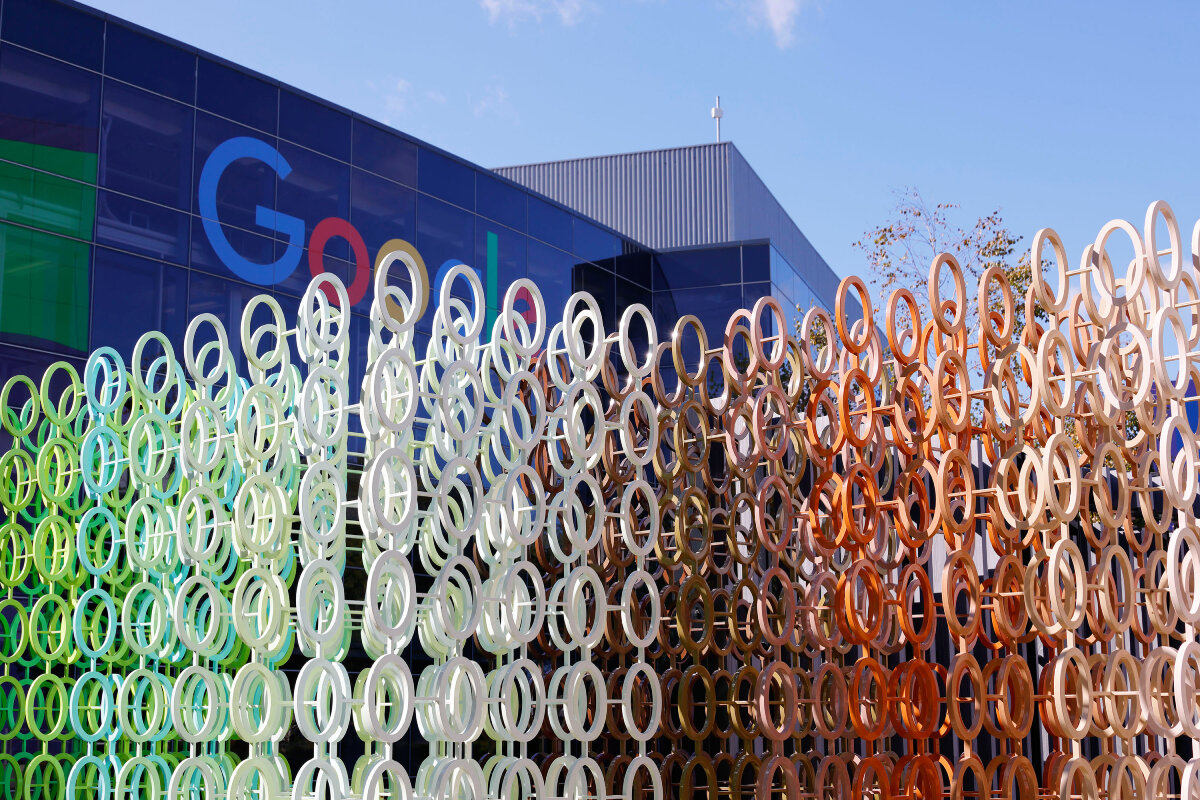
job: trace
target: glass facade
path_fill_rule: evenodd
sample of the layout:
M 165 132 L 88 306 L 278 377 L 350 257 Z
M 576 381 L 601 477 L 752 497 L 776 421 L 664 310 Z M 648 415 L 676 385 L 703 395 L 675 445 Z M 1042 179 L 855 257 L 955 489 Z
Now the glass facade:
M 794 332 L 805 311 L 812 306 L 829 307 L 794 266 L 789 263 L 769 241 L 753 241 L 662 252 L 654 255 L 655 273 L 653 282 L 656 320 L 662 330 L 668 330 L 681 315 L 695 315 L 704 325 L 710 340 L 722 336 L 732 309 L 752 308 L 759 298 L 769 294 L 778 300 L 786 316 L 789 331 Z
M 499 305 L 502 287 L 522 276 L 538 281 L 553 315 L 576 288 L 594 292 L 611 322 L 617 308 L 637 301 L 652 307 L 653 252 L 480 167 L 268 79 L 89 9 L 47 0 L 3 0 L 0 10 L 0 381 L 17 372 L 35 374 L 54 359 L 80 360 L 89 350 L 110 345 L 127 356 L 140 333 L 159 328 L 180 343 L 188 319 L 206 311 L 234 324 L 247 298 L 265 291 L 294 306 L 316 270 L 333 271 L 349 285 L 388 239 L 404 239 L 418 247 L 432 278 L 454 263 L 466 262 L 480 272 L 490 308 Z M 372 296 L 369 288 L 352 308 L 364 330 Z M 327 220 L 318 251 L 310 254 L 317 226 Z
M 732 311 L 774 293 L 788 309 L 814 295 L 767 241 L 656 253 L 492 172 L 258 75 L 86 8 L 53 0 L 0 0 L 0 385 L 16 374 L 39 376 L 51 362 L 66 359 L 81 367 L 87 352 L 109 346 L 128 358 L 143 332 L 162 330 L 180 351 L 188 319 L 210 313 L 235 332 L 243 309 L 252 296 L 269 291 L 291 318 L 313 273 L 329 270 L 350 286 L 370 270 L 383 243 L 400 238 L 416 246 L 432 279 L 463 261 L 479 271 L 489 311 L 497 309 L 505 286 L 521 277 L 537 282 L 553 320 L 573 290 L 595 295 L 612 330 L 626 306 L 639 302 L 652 309 L 664 339 L 681 314 L 695 314 L 718 343 Z M 372 288 L 367 278 L 364 292 L 352 295 L 351 336 L 365 343 Z M 361 386 L 366 347 L 352 349 L 350 386 Z M 355 651 L 350 660 L 355 670 L 366 668 L 366 654 Z M 414 766 L 419 755 L 397 748 L 395 756 Z M 349 762 L 356 754 L 352 736 L 340 751 Z M 408 660 L 415 672 L 425 664 L 411 647 Z M 228 340 L 244 370 L 238 335 Z M 405 742 L 420 741 L 414 726 Z M 418 571 L 422 591 L 430 578 Z
M 54 0 L 0 0 L 0 382 L 15 373 L 37 373 L 55 359 L 81 360 L 88 351 L 108 345 L 127 356 L 143 331 L 161 329 L 180 344 L 188 318 L 212 312 L 232 327 L 247 299 L 265 290 L 294 307 L 315 271 L 330 271 L 350 285 L 387 240 L 403 239 L 418 247 L 432 279 L 462 261 L 478 270 L 490 310 L 495 311 L 509 282 L 525 276 L 537 282 L 553 316 L 573 291 L 585 289 L 596 295 L 610 327 L 630 303 L 650 306 L 664 335 L 684 313 L 697 315 L 713 340 L 721 336 L 730 312 L 770 293 L 780 300 L 793 327 L 797 316 L 823 298 L 768 240 L 655 252 L 485 169 L 288 87 L 90 9 Z M 363 331 L 371 299 L 371 281 L 351 309 Z

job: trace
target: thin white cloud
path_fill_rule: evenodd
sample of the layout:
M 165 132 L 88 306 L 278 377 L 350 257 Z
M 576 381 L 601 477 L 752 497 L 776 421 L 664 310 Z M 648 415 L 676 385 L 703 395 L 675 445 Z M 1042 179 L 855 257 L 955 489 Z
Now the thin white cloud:
M 512 26 L 525 19 L 530 19 L 540 22 L 546 16 L 557 17 L 563 25 L 571 26 L 579 22 L 591 5 L 588 0 L 481 0 L 480 5 L 488 14 L 491 23 L 503 21 Z
M 384 98 L 384 110 L 389 122 L 404 116 L 409 110 L 411 103 L 411 83 L 404 79 L 396 79 L 386 91 Z
M 447 101 L 447 97 L 442 92 L 435 90 L 430 90 L 426 92 L 426 97 L 431 101 L 439 105 L 445 105 Z
M 471 107 L 476 117 L 491 116 L 511 121 L 516 119 L 517 115 L 515 109 L 510 102 L 507 90 L 499 84 L 493 84 L 488 86 L 482 98 L 478 100 L 471 100 Z
M 764 23 L 771 29 L 778 47 L 782 49 L 789 47 L 794 40 L 796 23 L 802 4 L 801 0 L 754 0 L 751 6 L 751 19 L 755 22 Z

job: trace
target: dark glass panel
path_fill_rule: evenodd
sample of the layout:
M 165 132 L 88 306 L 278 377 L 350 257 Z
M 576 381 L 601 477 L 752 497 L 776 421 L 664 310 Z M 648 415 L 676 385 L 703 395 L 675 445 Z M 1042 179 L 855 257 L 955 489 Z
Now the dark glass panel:
M 193 53 L 150 36 L 110 22 L 106 33 L 105 75 L 136 85 L 189 104 L 195 101 L 196 57 Z
M 104 94 L 99 185 L 163 205 L 186 210 L 191 207 L 193 108 L 108 80 Z
M 652 275 L 653 257 L 650 252 L 639 248 L 626 246 L 621 254 L 615 260 L 615 273 L 619 276 L 648 289 L 652 288 Z
M 8 45 L 0 50 L 0 158 L 24 164 L 90 183 L 95 183 L 100 91 L 100 76 Z
M 83 351 L 87 348 L 88 326 L 88 298 L 90 245 L 84 242 L 7 224 L 0 225 L 0 339 L 56 350 Z
M 675 323 L 681 315 L 676 303 L 674 293 L 668 291 L 652 293 L 652 307 L 657 329 L 660 333 L 660 338 L 668 338 Z
M 769 280 L 771 275 L 771 263 L 774 258 L 774 248 L 768 245 L 747 245 L 742 248 L 742 273 L 744 282 L 753 282 Z
M 740 306 L 732 306 L 726 311 L 725 322 L 727 322 L 730 315 L 739 307 L 752 310 L 757 301 L 764 296 L 772 295 L 772 284 L 765 282 L 744 284 L 742 288 L 742 297 Z M 764 313 L 764 319 L 768 320 L 765 324 L 768 329 L 764 333 L 768 335 L 774 335 L 773 315 Z M 721 323 L 723 333 L 725 323 Z
M 658 259 L 665 285 L 655 285 L 655 290 L 668 289 L 681 289 L 731 283 L 740 283 L 740 247 L 725 247 L 685 250 L 659 254 Z
M 614 313 L 615 303 L 615 278 L 613 274 L 594 264 L 586 262 L 579 262 L 574 265 L 573 274 L 573 291 L 588 291 L 596 300 L 600 308 L 606 334 L 615 328 L 617 318 Z
M 528 196 L 528 228 L 530 236 L 564 250 L 571 251 L 573 235 L 571 215 L 566 211 L 534 196 Z
M 449 260 L 465 262 L 474 254 L 475 230 L 475 219 L 473 215 L 458 208 L 422 195 L 418 200 L 417 215 L 417 235 L 415 244 L 423 259 L 433 281 L 443 264 Z
M 607 266 L 610 270 L 613 266 L 612 261 L 618 254 L 620 250 L 620 240 L 614 235 L 581 218 L 575 218 L 573 222 L 574 228 L 574 234 L 573 253 L 580 259 Z
M 256 205 L 274 210 L 277 173 L 274 166 L 255 159 L 246 158 L 235 161 L 221 175 L 217 188 L 217 217 L 224 225 L 237 227 L 266 234 L 271 232 L 259 228 L 256 221 Z M 251 137 L 265 142 L 273 147 L 277 144 L 276 140 L 241 126 L 200 112 L 196 120 L 192 199 L 194 212 L 199 214 L 198 193 L 204 165 L 212 151 L 223 142 L 236 137 Z
M 704 326 L 710 342 L 721 342 L 730 315 L 743 304 L 742 288 L 740 284 L 695 289 L 676 290 L 668 293 L 656 293 L 656 317 L 659 323 L 660 338 L 668 337 L 679 317 L 685 315 L 695 315 Z M 685 355 L 689 364 L 694 364 L 698 355 L 695 345 L 695 338 L 689 335 L 685 343 Z
M 417 144 L 394 133 L 385 131 L 363 120 L 355 119 L 353 123 L 353 164 L 358 167 L 412 187 L 417 186 Z
M 100 247 L 96 249 L 93 290 L 90 349 L 111 346 L 127 359 L 131 358 L 134 344 L 146 332 L 159 331 L 165 334 L 175 346 L 177 355 L 181 356 L 187 321 L 188 273 L 183 269 Z
M 280 138 L 299 144 L 341 161 L 350 161 L 351 133 L 351 119 L 347 114 L 284 89 L 280 89 L 279 132 Z
M 488 218 L 521 232 L 525 232 L 527 224 L 527 193 L 520 188 L 504 181 L 496 176 L 481 172 L 476 175 L 476 191 L 477 213 Z
M 4 3 L 2 35 L 4 39 L 99 72 L 102 67 L 104 39 L 104 20 L 81 9 L 44 0 L 8 0 Z
M 190 216 L 184 213 L 110 192 L 100 191 L 97 200 L 96 242 L 179 264 L 187 265 Z
M 418 151 L 418 187 L 421 191 L 469 210 L 475 210 L 475 169 L 421 146 Z
M 10 163 L 0 161 L 0 219 L 31 226 L 85 240 L 92 239 L 96 199 L 96 191 L 94 187 Z
M 348 165 L 281 141 L 278 149 L 292 169 L 286 178 L 277 177 L 276 196 L 276 207 L 279 213 L 286 214 L 304 221 L 308 235 L 320 221 L 328 217 L 347 219 L 350 211 L 350 169 Z M 344 260 L 349 258 L 349 246 L 339 239 L 329 241 L 326 252 Z
M 355 168 L 352 175 L 350 221 L 360 233 L 373 257 L 383 243 L 391 239 L 413 240 L 416 228 L 416 191 Z
M 544 244 L 531 238 L 528 243 L 528 277 L 537 285 L 541 292 L 546 305 L 548 324 L 561 320 L 564 306 L 571 292 L 571 279 L 574 261 L 570 254 Z
M 30 376 L 40 376 L 54 363 L 60 360 L 65 360 L 71 363 L 79 374 L 83 373 L 85 359 L 78 357 L 71 357 L 18 347 L 0 346 L 0 386 L 16 375 Z M 58 371 L 51 385 L 60 384 L 57 389 L 51 389 L 55 396 L 61 395 L 66 386 L 66 379 L 63 371 Z M 0 431 L 0 446 L 7 450 L 12 441 L 6 432 Z
M 649 291 L 633 283 L 618 277 L 615 280 L 614 310 L 616 319 L 619 323 L 621 316 L 629 306 L 640 303 L 645 306 L 653 313 L 653 298 Z M 634 350 L 640 358 L 644 358 L 648 346 L 645 324 L 641 321 L 635 321 L 631 327 Z
M 197 81 L 197 106 L 221 116 L 274 135 L 277 129 L 278 103 L 278 88 L 260 79 L 202 57 L 198 62 Z

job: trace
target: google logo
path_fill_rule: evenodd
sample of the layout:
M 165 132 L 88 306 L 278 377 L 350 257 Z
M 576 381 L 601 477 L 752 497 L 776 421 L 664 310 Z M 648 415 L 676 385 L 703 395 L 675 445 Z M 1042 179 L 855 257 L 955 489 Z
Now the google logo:
M 293 170 L 285 157 L 273 146 L 257 138 L 244 136 L 228 139 L 220 144 L 210 153 L 202 169 L 198 189 L 199 208 L 205 233 L 219 260 L 238 277 L 247 282 L 259 285 L 273 285 L 286 280 L 299 265 L 305 240 L 306 224 L 304 220 L 260 206 L 255 206 L 255 221 L 258 226 L 284 236 L 289 246 L 278 259 L 269 263 L 258 263 L 243 257 L 229 242 L 218 219 L 217 196 L 218 185 L 224 173 L 233 163 L 243 159 L 255 160 L 270 166 L 281 179 L 286 179 Z M 313 277 L 324 271 L 323 250 L 330 240 L 339 237 L 348 242 L 354 255 L 355 271 L 347 292 L 350 305 L 356 305 L 365 295 L 370 283 L 371 264 L 362 235 L 349 221 L 335 217 L 328 217 L 316 223 L 308 240 L 308 266 Z M 495 294 L 498 283 L 496 234 L 488 231 L 486 274 L 477 270 L 485 287 L 487 310 L 487 328 L 489 332 L 499 303 Z M 374 263 L 399 246 L 412 253 L 419 269 L 425 271 L 424 263 L 411 245 L 399 240 L 392 240 L 383 244 Z M 431 285 L 428 274 L 423 275 L 425 285 L 437 289 L 445 275 L 462 261 L 448 260 L 440 267 Z M 530 322 L 534 322 L 532 298 L 519 294 L 518 299 L 526 301 L 528 307 L 520 314 Z

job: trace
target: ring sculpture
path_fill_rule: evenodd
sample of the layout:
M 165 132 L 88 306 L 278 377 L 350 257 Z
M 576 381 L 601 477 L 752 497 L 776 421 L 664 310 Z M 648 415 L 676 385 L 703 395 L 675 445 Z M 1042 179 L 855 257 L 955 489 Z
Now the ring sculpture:
M 1153 204 L 1142 232 L 1123 220 L 1106 225 L 1073 268 L 1053 230 L 1033 237 L 1033 286 L 1015 298 L 1004 272 L 990 269 L 973 295 L 951 253 L 930 265 L 928 309 L 903 289 L 889 296 L 881 320 L 861 280 L 842 280 L 834 314 L 810 309 L 796 333 L 772 297 L 733 314 L 722 332 L 684 316 L 666 336 L 643 305 L 626 308 L 610 332 L 593 297 L 577 292 L 552 327 L 534 282 L 513 283 L 489 331 L 477 274 L 456 266 L 431 302 L 419 253 L 401 242 L 380 261 L 366 339 L 351 339 L 346 289 L 328 273 L 311 283 L 293 320 L 268 295 L 255 298 L 230 330 L 209 313 L 191 320 L 180 352 L 160 332 L 143 335 L 128 362 L 107 347 L 92 353 L 81 373 L 65 362 L 2 386 L 0 479 L 0 782 L 7 798 L 191 799 L 819 798 L 1163 800 L 1200 794 L 1200 535 L 1197 531 L 1197 387 L 1200 383 L 1200 225 L 1187 249 L 1169 206 Z M 1134 251 L 1123 275 L 1108 253 L 1119 239 Z

